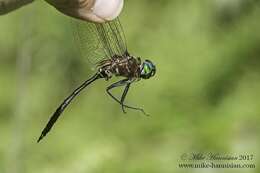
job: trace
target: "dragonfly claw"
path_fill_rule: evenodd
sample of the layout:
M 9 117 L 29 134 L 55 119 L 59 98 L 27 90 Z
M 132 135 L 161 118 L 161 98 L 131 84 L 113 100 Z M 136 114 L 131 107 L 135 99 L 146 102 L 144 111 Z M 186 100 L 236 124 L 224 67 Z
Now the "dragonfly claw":
M 126 113 L 125 108 L 123 104 L 121 104 L 121 106 L 123 113 L 127 114 Z

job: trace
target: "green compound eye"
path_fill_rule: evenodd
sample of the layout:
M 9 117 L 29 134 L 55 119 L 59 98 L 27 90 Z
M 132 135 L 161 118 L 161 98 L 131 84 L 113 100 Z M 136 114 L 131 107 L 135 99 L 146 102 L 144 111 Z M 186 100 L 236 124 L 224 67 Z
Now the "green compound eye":
M 151 72 L 151 70 L 148 65 L 145 65 L 144 68 L 144 73 L 147 74 Z
M 142 65 L 140 77 L 144 79 L 148 79 L 153 76 L 154 76 L 156 72 L 156 68 L 154 64 L 150 61 L 149 60 L 145 60 Z

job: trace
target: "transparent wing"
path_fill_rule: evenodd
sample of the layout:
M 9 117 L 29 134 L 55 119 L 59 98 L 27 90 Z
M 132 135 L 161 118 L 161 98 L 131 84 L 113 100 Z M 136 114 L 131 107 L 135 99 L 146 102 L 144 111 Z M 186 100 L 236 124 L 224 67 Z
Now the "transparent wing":
M 74 36 L 76 41 L 76 45 L 80 52 L 82 57 L 86 58 L 90 63 L 94 65 L 98 62 L 104 59 L 108 59 L 116 55 L 123 55 L 127 54 L 127 50 L 126 41 L 123 29 L 121 24 L 118 18 L 112 21 L 100 24 L 81 21 L 75 21 L 74 26 Z

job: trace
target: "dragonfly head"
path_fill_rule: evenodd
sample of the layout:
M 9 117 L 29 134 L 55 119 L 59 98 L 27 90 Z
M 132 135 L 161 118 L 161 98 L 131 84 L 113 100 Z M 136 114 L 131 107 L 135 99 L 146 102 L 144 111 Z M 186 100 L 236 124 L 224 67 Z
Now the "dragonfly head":
M 153 76 L 154 76 L 156 72 L 156 68 L 154 64 L 149 60 L 146 60 L 142 63 L 141 68 L 141 73 L 140 77 L 144 79 L 148 79 Z

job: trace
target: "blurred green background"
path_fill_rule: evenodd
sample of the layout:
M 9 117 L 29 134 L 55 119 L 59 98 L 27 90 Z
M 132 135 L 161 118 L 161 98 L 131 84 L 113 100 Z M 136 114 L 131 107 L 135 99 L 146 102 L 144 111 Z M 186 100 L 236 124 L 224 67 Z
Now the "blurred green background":
M 260 4 L 254 0 L 221 0 L 201 1 L 165 0 L 161 1 L 149 0 L 126 0 L 121 20 L 124 27 L 129 49 L 132 54 L 153 60 L 157 67 L 157 73 L 155 77 L 135 84 L 130 90 L 127 100 L 128 104 L 143 107 L 152 116 L 148 117 L 129 109 L 126 115 L 122 113 L 120 106 L 105 93 L 106 86 L 119 79 L 108 81 L 100 80 L 83 92 L 68 108 L 45 139 L 40 144 L 36 143 L 37 138 L 53 112 L 63 99 L 78 85 L 93 74 L 87 60 L 80 57 L 73 38 L 71 22 L 70 18 L 61 14 L 43 1 L 37 1 L 30 5 L 0 17 L 0 165 L 0 173 L 54 173 L 59 172 L 90 173 L 151 173 L 200 172 L 200 169 L 179 169 L 178 164 L 183 162 L 179 157 L 185 153 L 215 153 L 235 155 L 244 154 L 254 154 L 253 161 L 244 162 L 259 165 L 260 123 L 260 17 Z M 259 166 L 254 169 L 204 169 L 203 172 L 260 172 Z M 119 90 L 114 93 L 120 94 Z

